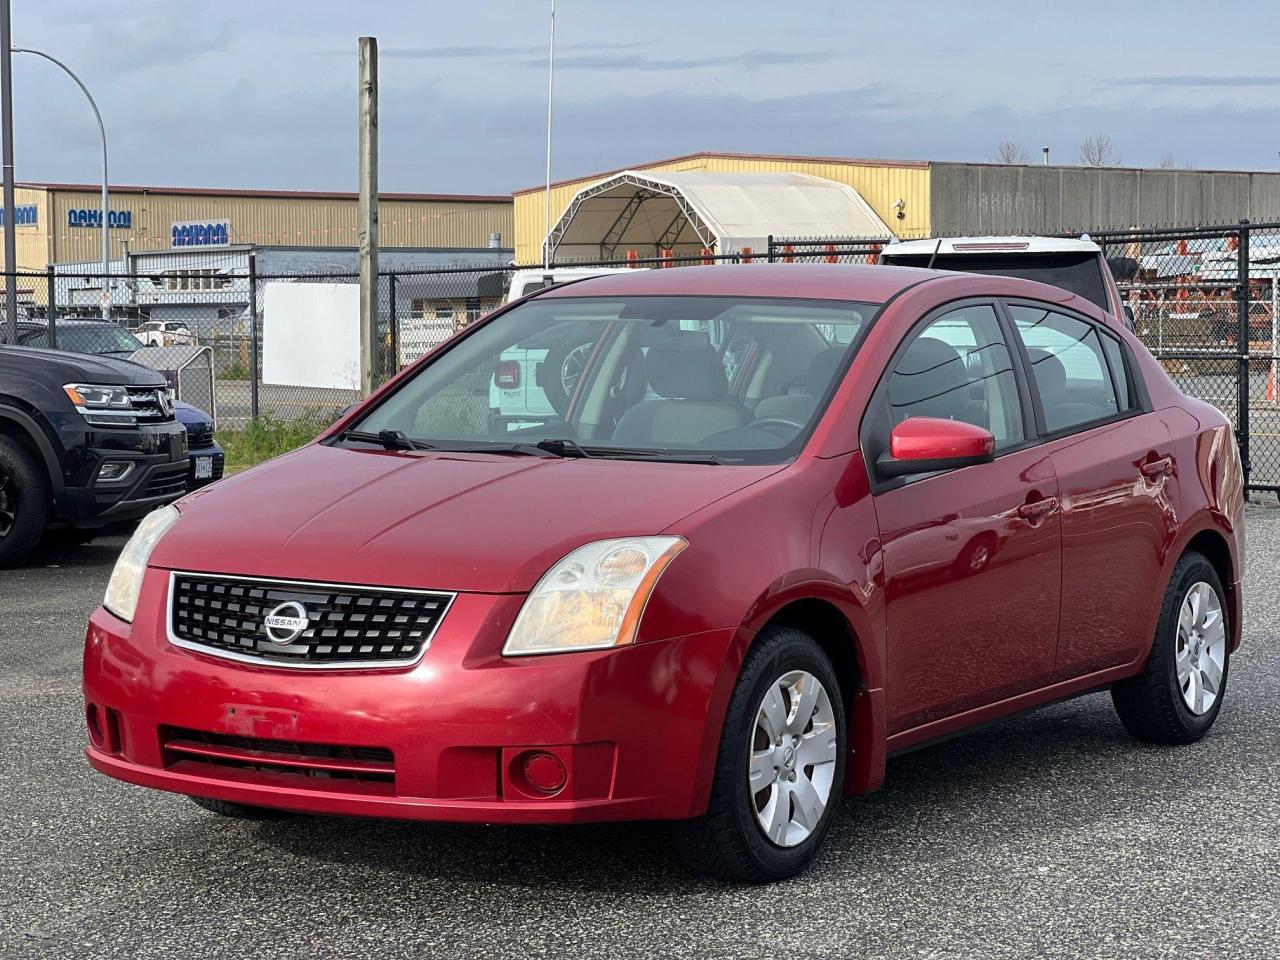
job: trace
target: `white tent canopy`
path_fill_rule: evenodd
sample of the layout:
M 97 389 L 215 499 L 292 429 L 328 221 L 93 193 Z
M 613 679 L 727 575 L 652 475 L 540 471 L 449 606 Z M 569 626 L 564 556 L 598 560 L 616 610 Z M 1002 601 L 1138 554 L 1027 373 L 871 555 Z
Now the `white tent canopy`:
M 622 260 L 631 249 L 643 257 L 657 256 L 666 248 L 678 255 L 695 255 L 704 247 L 722 255 L 749 249 L 763 255 L 769 235 L 797 237 L 828 236 L 878 238 L 890 236 L 890 229 L 852 187 L 815 176 L 796 173 L 647 172 L 627 170 L 578 191 L 548 236 L 553 258 L 564 260 L 581 257 Z

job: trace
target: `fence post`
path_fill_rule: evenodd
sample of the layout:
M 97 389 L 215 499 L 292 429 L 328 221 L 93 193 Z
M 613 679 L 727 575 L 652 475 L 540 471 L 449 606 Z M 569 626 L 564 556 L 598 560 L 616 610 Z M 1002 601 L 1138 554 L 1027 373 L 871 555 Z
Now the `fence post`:
M 767 263 L 774 263 L 774 237 L 771 233 L 767 238 Z
M 249 282 L 250 336 L 251 340 L 250 349 L 251 362 L 250 381 L 250 409 L 251 419 L 255 420 L 259 417 L 260 409 L 259 384 L 260 374 L 258 306 L 257 301 L 257 283 L 256 254 L 250 253 L 248 266 Z
M 1237 354 L 1238 376 L 1237 442 L 1240 450 L 1243 472 L 1244 484 L 1247 490 L 1250 479 L 1251 468 L 1250 457 L 1250 369 L 1249 364 L 1250 346 L 1250 268 L 1249 259 L 1250 235 L 1249 220 L 1240 220 L 1239 241 L 1237 250 L 1238 304 Z
M 388 365 L 384 372 L 384 380 L 394 375 L 399 371 L 399 337 L 396 298 L 396 273 L 392 272 L 388 274 L 389 330 L 389 336 L 390 356 Z
M 57 308 L 55 273 L 54 268 L 51 263 L 46 269 L 47 295 L 48 337 L 50 348 L 55 350 L 58 348 L 56 312 Z

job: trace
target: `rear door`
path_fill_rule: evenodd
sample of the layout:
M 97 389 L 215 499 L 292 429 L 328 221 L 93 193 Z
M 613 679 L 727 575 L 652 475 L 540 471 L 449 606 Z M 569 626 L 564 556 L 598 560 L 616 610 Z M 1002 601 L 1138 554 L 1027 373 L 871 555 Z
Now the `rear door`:
M 1102 325 L 1056 306 L 1032 301 L 1009 301 L 1007 307 L 1032 376 L 1037 427 L 1044 436 L 1061 492 L 1062 557 L 1062 607 L 1055 675 L 1060 680 L 1132 661 L 1150 646 L 1148 615 L 1158 583 L 1166 540 L 1177 521 L 1177 469 L 1172 438 L 1162 419 L 1149 410 L 1126 347 Z
M 872 465 L 886 447 L 891 426 L 915 415 L 971 422 L 994 433 L 997 457 L 991 462 L 903 480 L 876 479 L 873 496 L 884 560 L 888 672 L 888 731 L 891 735 L 1038 687 L 1053 673 L 1060 597 L 1060 547 L 1056 480 L 1049 455 L 1035 444 L 1028 393 L 993 301 L 949 305 L 927 318 L 905 339 L 869 407 L 863 430 L 863 454 Z

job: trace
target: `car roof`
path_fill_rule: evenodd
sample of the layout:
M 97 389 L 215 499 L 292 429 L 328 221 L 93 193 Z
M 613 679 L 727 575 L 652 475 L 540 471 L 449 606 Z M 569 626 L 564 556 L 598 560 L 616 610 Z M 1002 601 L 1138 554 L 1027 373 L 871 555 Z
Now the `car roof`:
M 1024 298 L 1063 305 L 1097 320 L 1106 320 L 1109 315 L 1095 304 L 1060 287 L 1021 278 L 909 267 L 836 264 L 779 264 L 775 263 L 640 271 L 567 283 L 538 292 L 532 299 L 631 296 L 719 296 L 860 301 L 881 304 L 908 289 L 928 284 L 938 303 L 969 297 Z
M 972 255 L 999 253 L 1101 253 L 1101 248 L 1090 239 L 1008 235 L 1004 236 L 973 236 L 916 240 L 890 243 L 882 253 L 889 258 L 902 255 L 932 255 L 936 250 L 939 254 Z
M 625 271 L 562 284 L 537 293 L 535 299 L 589 296 L 732 296 L 801 299 L 845 300 L 882 303 L 911 286 L 936 277 L 956 276 L 952 273 L 905 267 L 835 264 L 758 264 L 691 266 L 668 269 Z

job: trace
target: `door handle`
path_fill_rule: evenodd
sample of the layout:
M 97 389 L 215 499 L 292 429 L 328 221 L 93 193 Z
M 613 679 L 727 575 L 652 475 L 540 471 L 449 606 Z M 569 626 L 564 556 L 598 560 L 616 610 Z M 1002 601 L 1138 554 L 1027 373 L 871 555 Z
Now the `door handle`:
M 1029 521 L 1035 521 L 1053 512 L 1058 507 L 1059 501 L 1055 496 L 1041 500 L 1022 504 L 1017 509 L 1018 516 Z
M 1147 462 L 1141 465 L 1140 470 L 1143 476 L 1151 480 L 1157 479 L 1165 474 L 1172 465 L 1172 461 L 1170 457 L 1165 457 L 1160 459 Z

